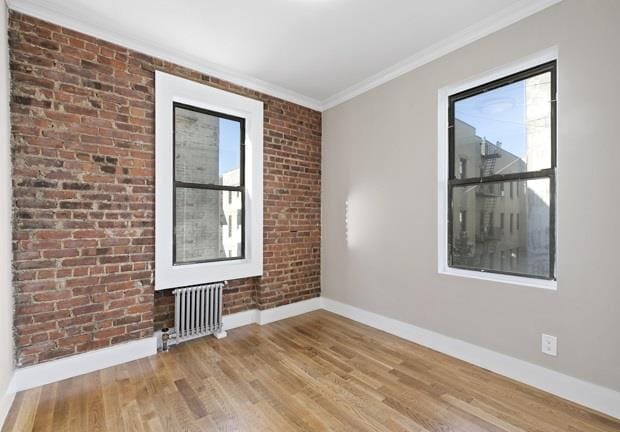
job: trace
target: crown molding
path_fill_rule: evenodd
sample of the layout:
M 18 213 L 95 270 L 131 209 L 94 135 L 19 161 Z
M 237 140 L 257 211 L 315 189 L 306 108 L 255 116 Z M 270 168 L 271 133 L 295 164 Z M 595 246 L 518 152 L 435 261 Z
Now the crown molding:
M 348 88 L 337 93 L 322 101 L 322 111 L 332 108 L 402 75 L 418 68 L 486 36 L 502 29 L 514 23 L 562 1 L 562 0 L 521 0 L 493 15 L 439 42 L 428 47 L 405 59 L 373 75 Z
M 126 34 L 109 22 L 105 22 L 97 17 L 91 16 L 81 16 L 65 7 L 49 6 L 40 1 L 26 0 L 5 0 L 9 9 L 65 27 L 136 51 L 151 56 L 185 67 L 189 68 L 213 77 L 220 79 L 291 102 L 316 110 L 321 112 L 322 106 L 320 101 L 285 88 L 210 62 L 188 53 L 168 47 L 147 39 Z
M 121 46 L 183 66 L 220 79 L 319 111 L 324 111 L 334 107 L 430 62 L 555 4 L 563 0 L 520 0 L 496 14 L 489 17 L 437 43 L 432 45 L 401 61 L 321 101 L 316 99 L 205 60 L 191 54 L 167 47 L 149 40 L 125 34 L 110 23 L 91 17 L 80 16 L 64 7 L 51 7 L 34 0 L 6 0 L 8 7 L 13 10 L 84 33 Z

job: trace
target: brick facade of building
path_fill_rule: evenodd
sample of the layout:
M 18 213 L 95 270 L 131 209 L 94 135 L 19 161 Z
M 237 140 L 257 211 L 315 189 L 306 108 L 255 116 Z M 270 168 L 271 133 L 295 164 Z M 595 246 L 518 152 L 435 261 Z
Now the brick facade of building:
M 172 298 L 169 292 L 154 292 L 154 70 L 161 70 L 265 102 L 264 146 L 264 277 L 231 281 L 225 290 L 225 313 L 231 313 L 254 308 L 265 309 L 318 296 L 320 292 L 320 213 L 321 113 L 190 70 L 12 11 L 9 25 L 12 98 L 11 107 L 13 167 L 15 318 L 18 367 L 33 364 L 152 335 L 154 328 L 172 324 Z

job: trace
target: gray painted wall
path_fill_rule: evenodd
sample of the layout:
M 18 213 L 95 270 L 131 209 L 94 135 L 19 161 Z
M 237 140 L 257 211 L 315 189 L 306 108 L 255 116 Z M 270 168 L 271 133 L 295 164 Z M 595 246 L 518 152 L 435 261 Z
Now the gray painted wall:
M 617 269 L 620 256 L 620 196 L 618 192 L 620 157 L 619 109 L 620 97 L 620 0 L 567 0 L 398 78 L 323 113 L 323 228 L 322 254 L 323 296 L 454 337 L 620 391 L 620 280 Z M 559 214 L 558 291 L 553 291 L 437 274 L 437 89 L 512 62 L 557 44 L 559 48 L 558 163 Z M 542 332 L 558 336 L 558 357 L 548 357 L 539 352 Z M 349 232 L 345 232 L 345 200 L 350 199 Z

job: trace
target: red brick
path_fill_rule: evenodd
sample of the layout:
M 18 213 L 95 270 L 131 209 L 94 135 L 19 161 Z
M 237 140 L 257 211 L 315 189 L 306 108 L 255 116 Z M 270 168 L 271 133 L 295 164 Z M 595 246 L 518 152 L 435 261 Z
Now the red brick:
M 19 66 L 12 74 L 12 130 L 14 193 L 15 282 L 18 313 L 15 317 L 18 366 L 30 365 L 151 335 L 153 328 L 172 325 L 174 302 L 170 291 L 153 293 L 154 254 L 154 70 L 161 70 L 263 101 L 265 105 L 264 142 L 264 277 L 230 281 L 224 292 L 224 313 L 278 306 L 320 295 L 320 215 L 321 113 L 193 71 L 12 11 L 9 20 L 11 61 Z

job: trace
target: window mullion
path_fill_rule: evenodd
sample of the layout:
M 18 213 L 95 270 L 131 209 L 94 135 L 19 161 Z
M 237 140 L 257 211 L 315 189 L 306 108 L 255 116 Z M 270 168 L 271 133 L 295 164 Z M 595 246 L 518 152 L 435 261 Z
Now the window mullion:
M 493 183 L 515 181 L 524 181 L 541 178 L 547 178 L 555 176 L 555 169 L 553 168 L 537 171 L 533 171 L 521 173 L 502 174 L 483 177 L 475 177 L 463 179 L 449 179 L 448 181 L 449 185 L 458 186 L 475 185 Z
M 232 191 L 236 192 L 240 192 L 244 190 L 244 185 L 236 186 L 232 186 L 211 184 L 189 183 L 188 182 L 174 181 L 174 186 L 178 188 L 198 189 L 207 190 Z

